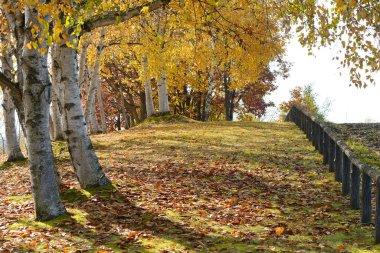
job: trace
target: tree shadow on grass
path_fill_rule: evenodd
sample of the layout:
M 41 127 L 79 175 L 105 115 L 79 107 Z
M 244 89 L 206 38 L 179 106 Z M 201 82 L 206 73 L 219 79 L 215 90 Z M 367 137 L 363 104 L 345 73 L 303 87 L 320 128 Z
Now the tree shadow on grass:
M 174 222 L 166 218 L 157 212 L 137 206 L 129 200 L 127 195 L 115 189 L 109 188 L 104 189 L 88 189 L 92 196 L 89 197 L 78 190 L 71 189 L 69 194 L 62 194 L 65 201 L 70 194 L 69 200 L 77 199 L 71 207 L 76 208 L 85 213 L 84 222 L 86 223 L 78 222 L 78 218 L 66 217 L 55 226 L 74 236 L 78 237 L 91 243 L 95 249 L 103 245 L 113 248 L 115 250 L 124 250 L 142 252 L 146 250 L 179 250 L 208 251 L 215 247 L 220 251 L 231 252 L 241 252 L 237 248 L 244 248 L 244 250 L 254 250 L 256 246 L 255 241 L 247 242 L 238 238 L 210 235 L 197 231 L 183 223 Z M 65 205 L 70 207 L 70 202 Z

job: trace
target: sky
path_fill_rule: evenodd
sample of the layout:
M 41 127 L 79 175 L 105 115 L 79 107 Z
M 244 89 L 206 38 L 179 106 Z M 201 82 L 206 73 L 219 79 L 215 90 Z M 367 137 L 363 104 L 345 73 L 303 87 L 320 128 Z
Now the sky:
M 308 56 L 307 50 L 300 45 L 295 37 L 290 42 L 287 48 L 287 55 L 284 59 L 294 64 L 293 65 L 290 72 L 290 77 L 284 80 L 277 80 L 278 89 L 266 98 L 267 99 L 274 102 L 277 106 L 282 102 L 290 99 L 290 90 L 297 86 L 303 86 L 308 84 L 312 84 L 315 92 L 318 94 L 317 101 L 318 105 L 323 105 L 327 98 L 331 103 L 331 110 L 327 116 L 327 120 L 337 123 L 352 123 L 375 122 L 380 122 L 380 73 L 375 74 L 375 81 L 378 85 L 372 85 L 364 89 L 359 89 L 354 86 L 349 86 L 349 77 L 347 69 L 340 76 L 340 65 L 338 61 L 331 59 L 337 52 L 337 46 L 314 51 L 314 56 Z M 272 108 L 268 113 L 266 118 L 270 120 L 275 118 L 276 109 Z

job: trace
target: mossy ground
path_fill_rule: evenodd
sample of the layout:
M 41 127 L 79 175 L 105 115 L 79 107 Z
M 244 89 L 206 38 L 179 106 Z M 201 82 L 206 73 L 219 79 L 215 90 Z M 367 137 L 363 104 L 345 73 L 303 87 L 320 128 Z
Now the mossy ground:
M 62 182 L 61 195 L 69 214 L 53 221 L 45 222 L 33 222 L 33 205 L 31 196 L 28 171 L 25 164 L 11 165 L 0 171 L 0 182 L 2 189 L 0 200 L 0 249 L 11 249 L 17 252 L 264 252 L 380 252 L 380 247 L 373 244 L 373 226 L 361 226 L 360 221 L 360 211 L 349 210 L 349 199 L 340 195 L 340 186 L 322 163 L 322 158 L 313 148 L 299 129 L 291 123 L 239 123 L 235 122 L 201 123 L 174 122 L 170 123 L 151 124 L 125 131 L 104 135 L 93 136 L 94 146 L 105 171 L 113 183 L 113 188 L 82 190 L 77 183 L 68 158 L 67 148 L 61 143 L 54 143 L 54 149 Z

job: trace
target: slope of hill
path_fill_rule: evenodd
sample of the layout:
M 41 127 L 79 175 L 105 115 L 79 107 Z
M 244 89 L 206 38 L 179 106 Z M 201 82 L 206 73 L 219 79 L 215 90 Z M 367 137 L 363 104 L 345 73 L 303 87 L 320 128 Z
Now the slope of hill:
M 379 252 L 380 246 L 373 246 L 373 226 L 360 226 L 358 211 L 349 210 L 349 199 L 340 195 L 340 186 L 322 163 L 322 158 L 312 147 L 299 129 L 291 123 L 253 123 L 221 122 L 208 124 L 195 122 L 191 124 L 181 123 L 163 123 L 110 134 L 93 136 L 94 147 L 107 174 L 113 181 L 113 188 L 81 190 L 75 178 L 64 143 L 54 143 L 60 175 L 62 179 L 62 197 L 70 215 L 45 223 L 32 221 L 33 208 L 30 190 L 28 170 L 24 162 L 5 167 L 0 172 L 0 181 L 2 192 L 0 196 L 0 250 L 48 252 L 268 252 Z

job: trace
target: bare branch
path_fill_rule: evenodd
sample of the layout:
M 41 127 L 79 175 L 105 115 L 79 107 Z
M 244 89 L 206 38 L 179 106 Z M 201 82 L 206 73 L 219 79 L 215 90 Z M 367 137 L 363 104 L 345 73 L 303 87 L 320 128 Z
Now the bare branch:
M 140 15 L 143 8 L 148 6 L 148 11 L 151 12 L 163 7 L 171 2 L 171 0 L 155 0 L 155 1 L 138 6 L 139 7 L 132 8 L 126 11 L 115 12 L 107 13 L 97 17 L 95 17 L 89 20 L 85 21 L 82 30 L 82 34 L 89 32 L 97 28 L 112 25 L 118 22 L 123 22 Z

